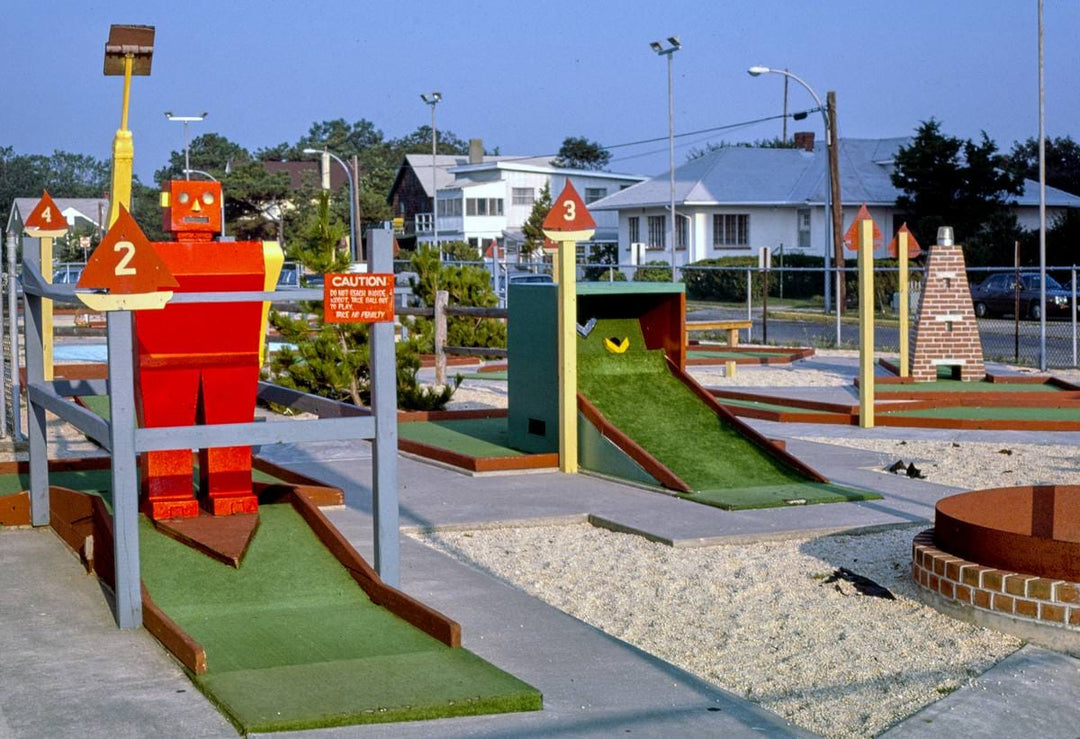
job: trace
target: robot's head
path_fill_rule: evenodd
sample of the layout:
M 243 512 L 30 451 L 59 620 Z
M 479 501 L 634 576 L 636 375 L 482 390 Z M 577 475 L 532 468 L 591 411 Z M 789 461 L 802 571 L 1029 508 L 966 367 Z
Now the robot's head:
M 164 184 L 166 189 L 161 193 L 161 204 L 163 208 L 163 230 L 174 233 L 185 232 L 220 233 L 223 215 L 221 183 L 216 181 L 172 180 Z

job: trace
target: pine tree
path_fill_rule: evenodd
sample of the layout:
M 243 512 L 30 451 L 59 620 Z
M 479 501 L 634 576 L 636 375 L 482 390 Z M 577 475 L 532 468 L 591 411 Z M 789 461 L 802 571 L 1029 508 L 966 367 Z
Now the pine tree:
M 522 230 L 525 240 L 521 248 L 521 256 L 527 260 L 542 249 L 545 238 L 542 227 L 543 222 L 551 209 L 552 201 L 549 183 L 545 183 L 538 198 L 534 202 L 529 216 L 522 226 Z

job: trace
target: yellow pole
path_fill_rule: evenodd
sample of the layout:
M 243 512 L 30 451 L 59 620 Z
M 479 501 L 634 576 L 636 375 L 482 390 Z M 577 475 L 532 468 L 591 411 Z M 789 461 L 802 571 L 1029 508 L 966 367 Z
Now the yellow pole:
M 899 263 L 899 371 L 900 377 L 909 377 L 909 284 L 908 261 L 908 233 L 902 229 L 897 235 Z
M 54 380 L 53 367 L 53 301 L 49 299 L 42 299 L 41 303 L 42 317 L 42 336 L 44 367 L 44 380 L 49 381 Z M 40 262 L 42 276 L 46 283 L 51 284 L 53 279 L 53 237 L 42 237 L 39 239 L 40 245 Z
M 860 306 L 859 311 L 860 336 L 859 355 L 860 406 L 860 428 L 874 428 L 874 337 L 873 254 L 873 220 L 867 219 L 860 222 L 858 260 Z
M 578 472 L 577 393 L 576 285 L 576 241 L 561 241 L 558 252 L 558 344 L 560 377 L 559 388 L 559 455 L 561 472 L 571 474 Z
M 132 133 L 128 128 L 128 115 L 133 64 L 133 54 L 128 54 L 124 61 L 124 81 L 121 124 L 114 137 L 110 206 L 108 225 L 111 227 L 118 217 L 121 204 L 130 211 L 134 150 Z

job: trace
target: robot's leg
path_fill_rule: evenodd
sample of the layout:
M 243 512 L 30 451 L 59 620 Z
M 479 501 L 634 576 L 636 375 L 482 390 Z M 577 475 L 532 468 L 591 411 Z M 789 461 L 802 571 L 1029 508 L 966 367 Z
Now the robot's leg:
M 198 516 L 199 510 L 193 487 L 193 461 L 191 449 L 146 452 L 141 455 L 140 477 L 143 496 L 141 509 L 154 520 Z M 138 400 L 140 423 L 145 427 L 191 426 L 195 423 L 199 376 L 198 370 L 191 369 L 140 368 L 139 373 L 140 394 Z
M 232 446 L 199 450 L 199 456 L 201 497 L 205 508 L 215 515 L 226 515 L 257 512 L 257 499 L 252 490 L 251 446 Z M 202 371 L 201 401 L 199 412 L 199 422 L 210 424 L 251 422 L 253 418 L 258 379 L 258 365 L 236 367 L 209 368 Z

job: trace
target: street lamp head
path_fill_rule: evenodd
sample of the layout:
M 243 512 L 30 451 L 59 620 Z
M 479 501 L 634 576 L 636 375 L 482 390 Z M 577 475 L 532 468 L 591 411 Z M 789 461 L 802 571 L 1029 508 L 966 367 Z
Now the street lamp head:
M 658 54 L 662 52 L 663 48 L 662 43 L 655 41 L 650 43 L 650 47 L 654 52 L 658 53 Z
M 421 95 L 422 100 L 429 105 L 433 105 L 441 101 L 442 96 L 441 92 L 436 91 L 429 94 L 425 93 Z
M 680 40 L 678 36 L 671 36 L 666 39 L 672 46 L 676 50 L 681 48 L 681 44 Z
M 302 150 L 302 154 L 311 155 L 322 155 L 322 150 L 311 148 L 306 148 Z
M 747 71 L 749 75 L 755 77 L 772 71 L 769 67 L 757 65 L 755 66 L 751 66 Z

